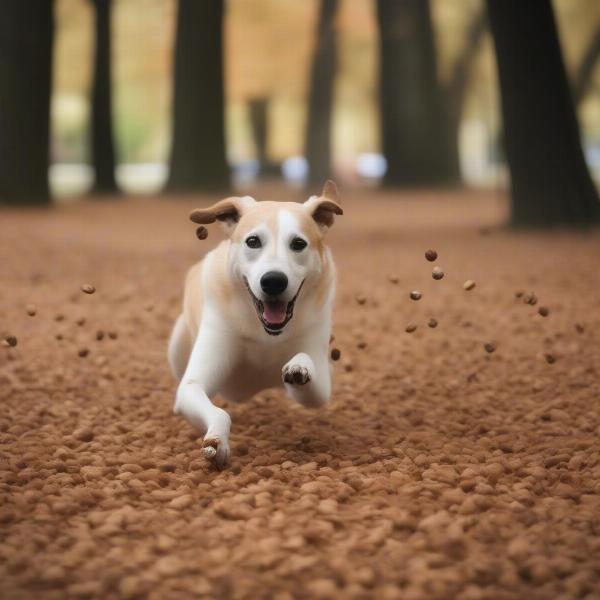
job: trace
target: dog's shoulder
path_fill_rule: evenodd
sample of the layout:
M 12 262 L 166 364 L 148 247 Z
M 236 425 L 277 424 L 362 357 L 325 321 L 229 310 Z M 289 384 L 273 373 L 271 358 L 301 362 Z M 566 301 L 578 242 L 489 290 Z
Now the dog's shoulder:
M 229 242 L 225 240 L 207 254 L 203 259 L 196 263 L 188 270 L 185 281 L 184 300 L 184 313 L 187 324 L 193 332 L 197 332 L 201 319 L 203 306 L 209 296 L 217 305 L 226 306 L 232 294 L 231 283 L 227 273 L 227 259 Z

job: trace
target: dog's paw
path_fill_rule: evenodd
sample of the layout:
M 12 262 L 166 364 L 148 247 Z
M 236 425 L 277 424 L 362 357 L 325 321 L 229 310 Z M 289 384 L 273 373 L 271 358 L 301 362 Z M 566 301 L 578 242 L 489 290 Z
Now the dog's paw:
M 222 469 L 227 464 L 230 455 L 230 451 L 228 442 L 218 438 L 206 436 L 202 444 L 204 456 L 214 464 L 217 468 Z
M 311 379 L 309 370 L 301 365 L 287 364 L 282 368 L 282 378 L 284 383 L 295 385 L 306 385 Z

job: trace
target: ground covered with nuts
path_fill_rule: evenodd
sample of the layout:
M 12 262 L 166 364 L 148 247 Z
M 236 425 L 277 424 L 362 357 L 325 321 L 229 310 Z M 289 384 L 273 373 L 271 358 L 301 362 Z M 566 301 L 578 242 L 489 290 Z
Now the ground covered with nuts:
M 0 596 L 4 598 L 358 598 L 407 599 L 600 598 L 600 238 L 598 233 L 524 233 L 500 229 L 506 210 L 503 199 L 482 194 L 355 194 L 344 200 L 345 212 L 329 234 L 340 276 L 334 331 L 334 395 L 329 408 L 313 412 L 294 405 L 278 391 L 267 391 L 243 404 L 226 406 L 233 419 L 231 464 L 223 471 L 214 470 L 203 457 L 200 437 L 171 412 L 175 385 L 166 367 L 166 340 L 180 306 L 183 274 L 220 237 L 213 226 L 201 241 L 186 216 L 191 208 L 209 200 L 148 199 L 66 205 L 53 210 L 4 211 L 0 216 L 2 242 L 0 304 Z M 262 197 L 291 199 L 295 193 L 271 188 Z

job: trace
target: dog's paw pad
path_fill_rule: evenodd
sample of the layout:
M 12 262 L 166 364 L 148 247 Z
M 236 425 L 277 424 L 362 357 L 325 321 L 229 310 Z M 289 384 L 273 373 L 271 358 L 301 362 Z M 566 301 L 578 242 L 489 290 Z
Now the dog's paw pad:
M 283 370 L 282 374 L 284 382 L 289 384 L 296 385 L 304 385 L 311 380 L 310 375 L 308 369 L 299 365 L 286 365 Z

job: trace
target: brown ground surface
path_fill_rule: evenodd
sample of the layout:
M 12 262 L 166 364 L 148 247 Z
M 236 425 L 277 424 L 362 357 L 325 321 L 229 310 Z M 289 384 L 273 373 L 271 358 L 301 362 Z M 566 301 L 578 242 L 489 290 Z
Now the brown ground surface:
M 596 234 L 524 234 L 496 229 L 506 211 L 500 198 L 478 195 L 356 195 L 345 201 L 347 212 L 330 236 L 340 273 L 334 344 L 343 354 L 336 365 L 334 398 L 329 408 L 312 413 L 293 405 L 278 391 L 268 391 L 240 405 L 227 406 L 233 420 L 231 466 L 220 473 L 208 467 L 191 427 L 171 414 L 174 385 L 165 363 L 166 339 L 179 306 L 183 274 L 195 258 L 214 245 L 216 234 L 199 243 L 187 215 L 193 201 L 135 201 L 67 206 L 56 210 L 0 213 L 0 335 L 17 335 L 17 348 L 0 348 L 0 597 L 5 598 L 383 598 L 544 599 L 600 597 L 600 237 Z M 447 275 L 434 282 L 423 252 L 433 246 Z M 518 289 L 538 294 L 538 306 L 528 306 L 513 296 Z M 88 281 L 98 290 L 85 296 L 78 288 Z M 412 288 L 424 292 L 420 303 L 407 298 Z M 468 277 L 478 282 L 471 293 L 461 288 Z M 487 355 L 482 344 L 495 341 L 497 352 Z M 36 317 L 25 314 L 28 302 L 37 305 Z M 548 318 L 536 314 L 540 304 L 550 308 Z M 440 321 L 436 330 L 425 326 L 430 316 Z M 404 332 L 408 322 L 419 324 L 415 333 Z M 355 294 L 366 295 L 365 305 L 355 303 Z M 552 353 L 557 362 L 548 365 L 543 354 Z

